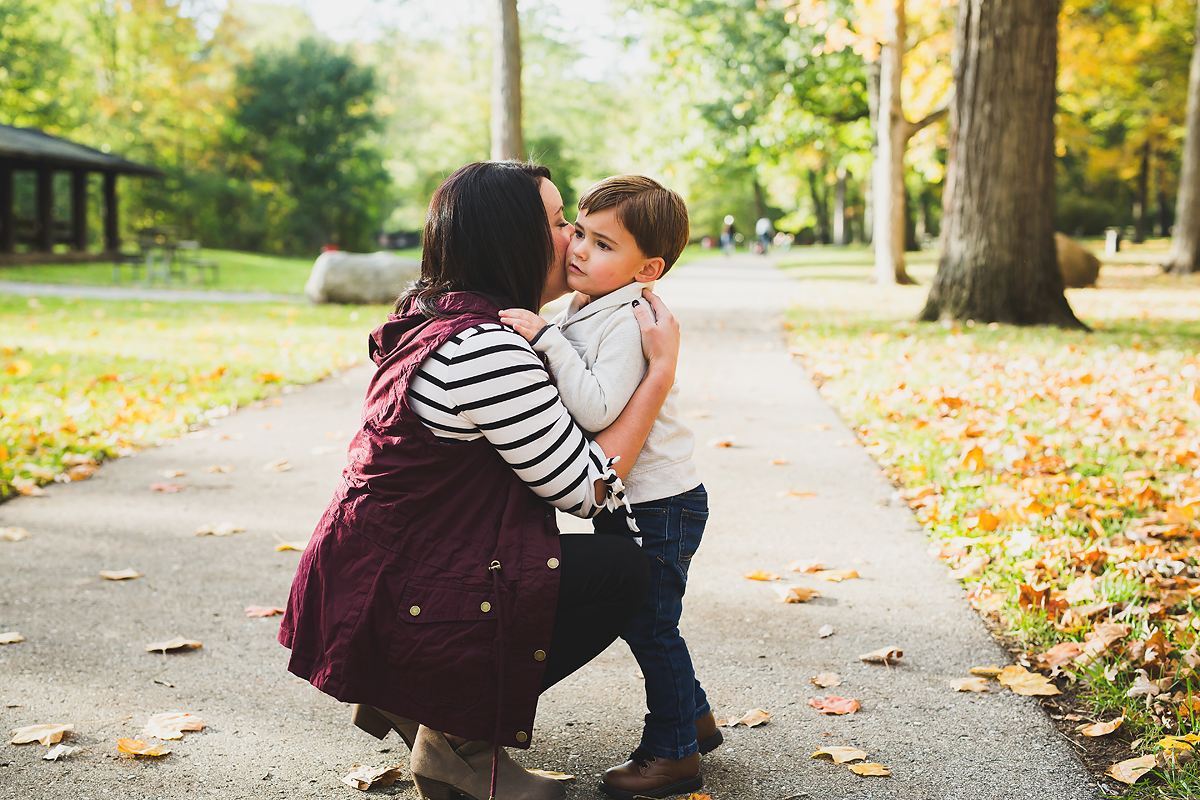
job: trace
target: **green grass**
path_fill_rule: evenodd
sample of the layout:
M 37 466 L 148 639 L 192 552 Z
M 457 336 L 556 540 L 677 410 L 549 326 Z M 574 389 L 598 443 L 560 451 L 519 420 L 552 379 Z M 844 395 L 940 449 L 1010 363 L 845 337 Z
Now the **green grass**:
M 171 289 L 217 289 L 227 291 L 266 292 L 302 295 L 304 284 L 310 274 L 315 258 L 284 257 L 224 250 L 204 250 L 201 257 L 216 261 L 219 266 L 219 279 L 216 285 L 202 285 L 193 272 L 186 283 L 172 282 Z M 82 286 L 114 286 L 112 263 L 106 262 L 91 264 L 18 266 L 0 267 L 0 280 Z M 142 281 L 131 281 L 128 267 L 123 267 L 121 285 L 143 285 Z M 420 250 L 395 251 L 398 256 L 420 259 Z M 153 284 L 158 287 L 164 286 L 160 281 Z
M 100 461 L 175 436 L 289 385 L 309 383 L 366 358 L 366 336 L 386 315 L 386 307 L 314 306 L 304 305 L 117 302 L 69 299 L 29 299 L 0 295 L 0 484 L 0 499 L 21 487 L 28 492 L 52 479 L 67 480 L 72 462 Z

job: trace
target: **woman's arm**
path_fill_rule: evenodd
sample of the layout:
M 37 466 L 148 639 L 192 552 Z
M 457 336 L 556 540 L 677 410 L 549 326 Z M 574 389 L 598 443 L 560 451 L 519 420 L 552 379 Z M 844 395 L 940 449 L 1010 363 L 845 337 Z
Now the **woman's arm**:
M 674 382 L 680 342 L 679 324 L 659 297 L 649 290 L 644 290 L 642 303 L 635 301 L 634 312 L 641 327 L 643 350 L 649 362 L 644 378 L 615 422 L 594 438 L 607 456 L 621 458 L 612 468 L 619 478 L 625 479 L 644 445 L 654 421 Z M 605 492 L 604 481 L 595 481 L 597 502 L 601 502 Z

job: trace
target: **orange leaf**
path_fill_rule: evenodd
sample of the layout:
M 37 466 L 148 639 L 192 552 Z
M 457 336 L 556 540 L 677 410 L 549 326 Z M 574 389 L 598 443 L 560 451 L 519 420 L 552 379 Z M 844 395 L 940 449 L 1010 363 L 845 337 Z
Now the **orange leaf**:
M 747 579 L 759 581 L 772 581 L 779 580 L 780 576 L 776 574 L 766 572 L 762 570 L 757 570 L 749 573 L 744 573 L 743 577 Z
M 780 601 L 786 604 L 793 603 L 806 603 L 814 597 L 818 597 L 822 595 L 818 590 L 810 589 L 806 587 L 777 585 L 773 587 L 780 596 Z
M 182 491 L 185 487 L 182 485 L 165 482 L 153 482 L 149 487 L 151 491 L 157 491 L 165 493 L 176 493 Z
M 855 773 L 864 776 L 891 776 L 890 770 L 882 765 L 875 763 L 850 764 L 849 769 Z
M 1076 729 L 1086 737 L 1097 737 L 1107 735 L 1119 728 L 1124 721 L 1124 717 L 1122 716 L 1108 722 L 1100 722 L 1082 725 Z
M 118 741 L 118 751 L 129 755 L 138 756 L 161 757 L 170 753 L 170 750 L 161 745 L 152 746 L 143 741 L 125 738 L 120 738 Z
M 839 715 L 852 714 L 861 709 L 860 702 L 856 699 L 844 698 L 836 696 L 827 696 L 822 699 L 815 698 L 809 699 L 808 704 L 823 713 L 829 715 Z
M 844 580 L 858 578 L 859 574 L 854 570 L 819 570 L 813 575 L 826 581 L 837 582 Z
M 1152 753 L 1143 756 L 1123 761 L 1110 766 L 1106 774 L 1116 780 L 1129 785 L 1133 784 L 1156 766 L 1156 758 Z

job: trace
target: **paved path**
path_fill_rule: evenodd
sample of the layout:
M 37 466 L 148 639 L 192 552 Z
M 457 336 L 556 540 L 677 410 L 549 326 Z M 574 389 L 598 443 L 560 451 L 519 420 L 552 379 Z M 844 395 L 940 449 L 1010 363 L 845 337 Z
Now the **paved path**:
M 1003 691 L 980 695 L 951 692 L 948 682 L 974 666 L 1006 661 L 928 546 L 906 507 L 890 502 L 892 489 L 788 353 L 776 317 L 802 287 L 770 268 L 764 259 L 707 260 L 681 269 L 659 288 L 685 325 L 682 404 L 701 444 L 697 457 L 713 503 L 708 532 L 693 566 L 682 626 L 718 716 L 740 715 L 757 706 L 773 713 L 769 725 L 727 731 L 726 745 L 705 758 L 706 790 L 715 800 L 807 798 L 927 798 L 931 800 L 1081 800 L 1098 796 L 1092 782 L 1033 700 Z M 282 604 L 299 554 L 275 549 L 276 539 L 306 539 L 334 487 L 367 376 L 361 367 L 257 409 L 244 410 L 202 433 L 106 466 L 93 479 L 0 506 L 0 524 L 27 527 L 29 539 L 0 545 L 0 630 L 20 630 L 28 641 L 0 648 L 0 726 L 75 721 L 83 751 L 60 763 L 43 762 L 41 745 L 0 749 L 0 796 L 26 798 L 321 798 L 358 796 L 337 781 L 353 764 L 407 764 L 407 752 L 394 736 L 382 744 L 349 726 L 346 709 L 284 671 L 284 651 L 273 641 L 278 619 L 246 619 L 243 606 Z M 593 785 L 602 769 L 625 758 L 634 745 L 644 703 L 635 663 L 621 643 L 543 697 L 533 749 L 517 756 L 529 765 L 575 773 L 570 798 L 600 798 Z M 174 752 L 162 761 L 136 763 L 115 755 L 118 736 L 136 736 L 147 716 L 172 709 L 200 714 L 210 727 L 169 745 Z M 783 573 L 788 561 L 804 557 L 859 570 L 862 578 L 838 583 L 806 581 L 824 594 L 806 605 L 777 604 L 771 586 L 741 578 L 750 569 Z M 855 745 L 892 770 L 892 778 L 863 778 L 809 755 L 829 745 Z M 831 692 L 861 700 L 863 711 L 848 717 L 821 717 L 806 702 L 823 693 L 808 682 L 819 672 L 839 672 L 845 683 Z M 201 650 L 167 657 L 145 653 L 142 645 L 179 634 L 205 642 Z M 902 664 L 888 668 L 860 663 L 857 655 L 887 645 L 904 649 Z M 170 469 L 186 469 L 184 492 L 166 495 L 147 490 Z M 196 526 L 229 521 L 248 528 L 227 538 L 193 536 Z M 99 580 L 99 570 L 134 567 L 146 577 L 119 583 Z M 410 780 L 376 792 L 415 799 Z M 261 466 L 282 457 L 291 463 L 288 473 L 262 472 Z M 736 436 L 733 448 L 705 448 L 706 440 Z M 203 472 L 212 463 L 235 467 L 228 474 Z M 789 490 L 817 493 L 811 498 L 780 497 Z M 836 630 L 828 639 L 815 635 L 827 623 Z
M 34 283 L 15 281 L 0 281 L 0 294 L 43 297 L 65 297 L 110 300 L 131 300 L 169 302 L 256 303 L 271 302 L 283 302 L 287 303 L 308 302 L 304 296 L 269 292 L 248 292 L 209 290 L 190 290 L 158 288 L 131 285 L 127 286 L 82 286 Z

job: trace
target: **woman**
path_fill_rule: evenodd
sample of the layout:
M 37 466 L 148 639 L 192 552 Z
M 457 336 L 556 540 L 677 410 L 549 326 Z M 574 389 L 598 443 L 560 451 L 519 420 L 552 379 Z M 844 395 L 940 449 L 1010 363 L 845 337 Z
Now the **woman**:
M 521 336 L 498 323 L 498 309 L 519 306 L 533 311 L 566 292 L 565 255 L 573 230 L 563 216 L 563 203 L 547 169 L 508 161 L 466 165 L 445 181 L 431 200 L 424 237 L 421 278 L 369 340 L 377 369 L 364 400 L 363 427 L 352 441 L 344 477 L 299 564 L 278 640 L 292 650 L 289 670 L 340 700 L 356 704 L 355 722 L 381 738 L 394 727 L 412 748 L 413 778 L 423 798 L 548 800 L 564 796 L 560 784 L 525 772 L 500 748 L 529 746 L 538 694 L 595 657 L 612 642 L 638 608 L 646 592 L 649 571 L 640 548 L 622 536 L 558 536 L 553 507 L 584 517 L 624 504 L 622 485 L 674 380 L 679 338 L 677 322 L 653 294 L 637 310 L 650 367 L 620 419 L 590 442 L 570 419 L 542 362 Z

